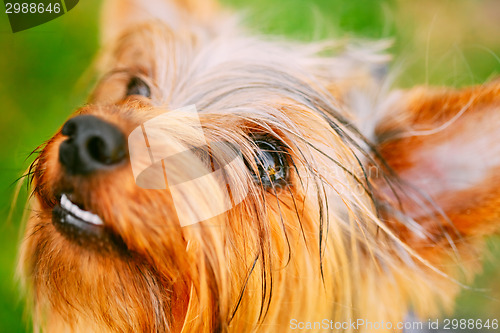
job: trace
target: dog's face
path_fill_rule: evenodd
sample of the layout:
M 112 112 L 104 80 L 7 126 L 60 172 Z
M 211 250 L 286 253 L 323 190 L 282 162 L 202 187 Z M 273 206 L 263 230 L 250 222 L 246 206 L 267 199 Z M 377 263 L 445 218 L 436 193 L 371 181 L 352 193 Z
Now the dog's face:
M 498 137 L 494 124 L 499 124 L 499 83 L 458 92 L 413 91 L 388 95 L 378 87 L 381 80 L 372 74 L 385 58 L 368 52 L 363 57 L 345 52 L 337 56 L 319 57 L 319 47 L 262 41 L 235 32 L 207 1 L 203 10 L 196 1 L 129 3 L 109 2 L 104 21 L 104 47 L 100 79 L 86 106 L 78 110 L 46 144 L 32 167 L 34 192 L 31 213 L 22 250 L 22 266 L 33 298 L 35 323 L 50 331 L 236 331 L 250 331 L 256 328 L 287 331 L 291 318 L 310 321 L 327 317 L 339 321 L 357 317 L 401 321 L 411 303 L 419 314 L 434 313 L 440 303 L 449 306 L 458 287 L 454 254 L 473 259 L 480 247 L 480 237 L 498 228 L 498 170 L 500 151 L 490 146 Z M 353 97 L 375 95 L 383 102 L 374 105 L 373 120 L 362 122 Z M 183 153 L 159 160 L 139 152 L 143 143 L 131 140 L 133 132 L 144 135 L 145 148 Z M 136 168 L 146 169 L 150 161 L 162 166 L 139 180 Z M 483 129 L 483 138 L 475 137 L 471 122 Z M 195 104 L 198 113 L 178 109 Z M 222 169 L 221 177 L 204 177 Z M 467 271 L 477 262 L 468 261 Z M 373 309 L 373 298 L 381 306 Z

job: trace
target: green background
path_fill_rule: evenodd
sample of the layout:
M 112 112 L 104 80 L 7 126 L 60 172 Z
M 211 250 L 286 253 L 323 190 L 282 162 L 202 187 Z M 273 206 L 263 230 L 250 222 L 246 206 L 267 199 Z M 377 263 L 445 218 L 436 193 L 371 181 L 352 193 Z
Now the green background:
M 17 179 L 27 168 L 31 160 L 28 156 L 31 151 L 54 133 L 72 111 L 85 102 L 85 97 L 92 85 L 93 79 L 88 70 L 95 57 L 98 46 L 98 16 L 100 2 L 95 0 L 82 1 L 72 10 L 61 17 L 35 28 L 12 35 L 3 6 L 0 18 L 0 215 L 0 332 L 23 332 L 30 328 L 23 317 L 23 305 L 15 275 L 15 265 L 20 234 L 21 218 L 27 191 L 24 184 L 11 219 L 8 218 Z M 266 33 L 283 34 L 306 41 L 326 37 L 340 38 L 353 37 L 365 39 L 393 38 L 394 46 L 390 51 L 396 56 L 393 67 L 401 73 L 396 85 L 404 87 L 422 84 L 461 86 L 483 82 L 498 75 L 500 68 L 500 0 L 405 1 L 401 0 L 376 1 L 372 0 L 253 0 L 225 0 L 236 9 L 244 8 L 249 26 L 254 30 Z M 489 242 L 490 253 L 484 271 L 469 290 L 464 291 L 458 301 L 456 316 L 463 318 L 500 318 L 500 240 L 494 239 Z

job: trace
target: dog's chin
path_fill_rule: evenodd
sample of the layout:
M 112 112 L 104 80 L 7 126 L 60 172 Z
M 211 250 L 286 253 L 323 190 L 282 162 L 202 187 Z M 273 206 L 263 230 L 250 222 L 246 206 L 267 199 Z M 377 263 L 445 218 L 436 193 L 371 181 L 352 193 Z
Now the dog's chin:
M 68 240 L 84 248 L 99 251 L 126 253 L 128 248 L 120 236 L 107 225 L 103 219 L 97 214 L 88 209 L 78 201 L 77 197 L 72 193 L 63 193 L 56 196 L 56 203 L 52 209 L 52 223 L 57 231 Z
M 186 288 L 177 290 L 170 281 L 157 274 L 154 268 L 136 252 L 128 250 L 118 233 L 112 231 L 109 225 L 114 222 L 100 217 L 102 224 L 96 224 L 97 220 L 93 215 L 100 216 L 98 207 L 84 206 L 77 194 L 68 192 L 46 198 L 55 202 L 49 207 L 43 205 L 41 197 L 35 196 L 31 202 L 35 212 L 29 221 L 29 236 L 25 239 L 21 253 L 23 274 L 36 295 L 43 295 L 45 302 L 38 302 L 34 313 L 40 321 L 47 320 L 44 332 L 110 332 L 123 331 L 166 332 L 171 324 L 169 314 L 173 312 L 183 313 L 186 304 L 180 301 L 174 305 L 172 299 L 177 300 L 187 293 Z M 155 301 L 149 303 L 141 301 L 150 298 Z M 162 294 L 164 290 L 173 291 L 168 295 Z

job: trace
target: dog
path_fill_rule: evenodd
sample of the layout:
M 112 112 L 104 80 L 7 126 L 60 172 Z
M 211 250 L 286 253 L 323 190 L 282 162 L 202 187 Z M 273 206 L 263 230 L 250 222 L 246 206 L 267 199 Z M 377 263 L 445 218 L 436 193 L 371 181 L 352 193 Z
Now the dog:
M 462 89 L 419 87 L 407 90 L 388 90 L 387 78 L 381 75 L 388 61 L 385 42 L 342 48 L 333 42 L 295 43 L 248 35 L 231 13 L 212 0 L 107 0 L 103 7 L 99 80 L 86 105 L 77 110 L 53 137 L 40 147 L 40 153 L 30 168 L 31 210 L 21 248 L 19 267 L 36 331 L 56 332 L 286 332 L 305 327 L 299 323 L 326 323 L 331 331 L 368 332 L 375 328 L 343 324 L 357 321 L 386 323 L 379 331 L 402 331 L 401 323 L 410 311 L 423 320 L 452 309 L 456 295 L 480 269 L 485 237 L 497 233 L 500 225 L 500 80 Z

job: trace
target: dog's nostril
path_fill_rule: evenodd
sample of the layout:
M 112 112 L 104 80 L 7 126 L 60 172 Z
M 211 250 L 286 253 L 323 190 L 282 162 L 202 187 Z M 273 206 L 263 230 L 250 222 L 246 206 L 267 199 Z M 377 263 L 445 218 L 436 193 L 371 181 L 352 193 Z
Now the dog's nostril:
M 104 164 L 112 164 L 112 157 L 108 150 L 106 146 L 106 144 L 102 138 L 98 137 L 91 137 L 88 142 L 87 145 L 87 149 L 90 156 L 95 160 L 100 162 Z
M 70 174 L 87 174 L 116 165 L 123 161 L 126 156 L 126 144 L 125 137 L 117 127 L 97 117 L 88 115 L 82 115 L 71 119 L 63 126 L 62 133 L 70 138 L 61 143 L 59 151 L 59 159 L 61 163 Z

